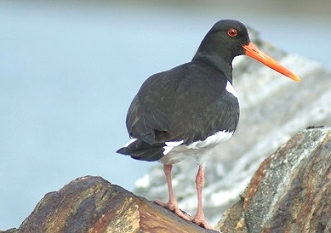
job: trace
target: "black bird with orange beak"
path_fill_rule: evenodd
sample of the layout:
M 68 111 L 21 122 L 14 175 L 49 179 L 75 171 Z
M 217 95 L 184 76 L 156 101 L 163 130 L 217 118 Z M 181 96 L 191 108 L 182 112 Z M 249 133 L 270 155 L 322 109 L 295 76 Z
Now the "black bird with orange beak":
M 220 143 L 229 140 L 237 128 L 239 117 L 239 104 L 236 91 L 233 87 L 232 76 L 232 62 L 234 57 L 240 55 L 247 55 L 259 61 L 278 72 L 296 81 L 300 81 L 299 77 L 257 48 L 250 40 L 245 26 L 240 22 L 233 20 L 221 20 L 214 25 L 204 38 L 191 62 L 176 67 L 170 70 L 155 74 L 146 80 L 133 100 L 127 113 L 126 124 L 129 134 L 132 140 L 116 152 L 133 157 L 138 160 L 151 161 L 158 161 L 162 163 L 168 186 L 169 198 L 168 202 L 155 201 L 160 205 L 171 210 L 184 219 L 194 222 L 208 229 L 213 229 L 206 220 L 203 212 L 202 193 L 204 182 L 204 163 L 214 147 Z M 198 162 L 198 171 L 196 177 L 197 203 L 197 212 L 193 219 L 179 209 L 172 187 L 171 176 L 172 165 L 192 155 Z

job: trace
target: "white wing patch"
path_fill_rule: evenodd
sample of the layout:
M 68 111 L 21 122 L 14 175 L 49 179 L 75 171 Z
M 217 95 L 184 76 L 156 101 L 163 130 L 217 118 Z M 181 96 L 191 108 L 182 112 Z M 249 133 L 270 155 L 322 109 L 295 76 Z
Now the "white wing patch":
M 212 135 L 207 138 L 203 141 L 200 140 L 192 143 L 187 146 L 188 149 L 198 149 L 206 147 L 214 146 L 219 143 L 222 142 L 224 142 L 230 139 L 233 134 L 233 132 L 219 131 Z
M 179 141 L 175 141 L 165 142 L 166 146 L 162 147 L 164 148 L 164 150 L 163 154 L 165 155 L 169 153 L 173 148 L 182 144 L 183 142 L 183 140 Z
M 200 140 L 192 143 L 188 145 L 181 145 L 183 144 L 183 140 L 179 141 L 165 142 L 166 146 L 163 146 L 164 150 L 163 154 L 166 155 L 175 148 L 183 147 L 187 149 L 187 150 L 194 149 L 194 150 L 203 148 L 212 147 L 216 145 L 221 142 L 224 142 L 230 139 L 233 134 L 233 132 L 219 131 L 202 141 Z
M 221 142 L 224 142 L 230 139 L 234 132 L 219 131 L 202 141 L 200 140 L 192 143 L 188 145 L 184 144 L 182 145 L 183 141 L 173 142 L 166 142 L 164 147 L 164 153 L 163 151 L 164 156 L 158 161 L 163 164 L 174 164 L 179 162 L 190 156 L 196 157 L 198 164 L 202 164 L 210 154 L 212 148 Z
M 165 142 L 166 145 L 170 147 L 174 147 L 179 145 L 183 143 L 183 140 L 179 141 L 173 141 Z
M 228 80 L 227 83 L 226 88 L 227 92 L 229 92 L 230 93 L 236 97 L 238 97 L 237 94 L 237 93 L 234 88 Z
M 124 147 L 122 148 L 127 147 L 132 143 L 136 141 L 138 139 L 133 138 L 135 139 L 130 140 L 128 143 L 123 146 Z

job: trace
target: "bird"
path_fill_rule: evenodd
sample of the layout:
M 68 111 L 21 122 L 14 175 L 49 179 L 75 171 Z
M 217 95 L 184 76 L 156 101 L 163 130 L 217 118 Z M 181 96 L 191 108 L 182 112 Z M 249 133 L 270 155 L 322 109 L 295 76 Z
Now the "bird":
M 133 100 L 127 112 L 126 125 L 131 140 L 116 152 L 130 157 L 134 159 L 144 161 L 158 161 L 162 164 L 168 188 L 169 202 L 155 201 L 159 205 L 169 209 L 185 220 L 191 221 L 207 229 L 213 229 L 207 220 L 203 211 L 202 193 L 204 184 L 204 169 L 207 158 L 211 155 L 215 146 L 230 139 L 236 130 L 239 119 L 239 103 L 237 94 L 233 86 L 232 73 L 232 62 L 235 56 L 246 55 L 256 60 L 295 81 L 301 81 L 298 76 L 262 51 L 250 41 L 246 26 L 239 21 L 228 19 L 217 21 L 204 37 L 191 61 L 173 68 L 169 70 L 154 74 L 145 80 Z M 173 165 L 189 157 L 193 157 L 197 160 L 198 168 L 195 181 L 197 196 L 197 210 L 193 218 L 179 208 L 172 186 L 171 173 Z

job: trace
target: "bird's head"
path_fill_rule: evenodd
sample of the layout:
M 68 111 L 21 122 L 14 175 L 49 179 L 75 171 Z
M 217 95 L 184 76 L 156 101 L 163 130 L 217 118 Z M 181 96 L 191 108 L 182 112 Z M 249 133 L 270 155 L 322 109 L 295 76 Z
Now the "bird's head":
M 216 23 L 210 30 L 206 35 L 200 45 L 195 57 L 199 58 L 200 57 L 206 59 L 215 64 L 230 64 L 235 56 L 242 55 L 247 55 L 280 73 L 296 81 L 300 81 L 300 78 L 295 74 L 283 66 L 278 62 L 259 49 L 259 48 L 250 41 L 247 30 L 244 24 L 238 21 L 234 20 L 221 20 Z

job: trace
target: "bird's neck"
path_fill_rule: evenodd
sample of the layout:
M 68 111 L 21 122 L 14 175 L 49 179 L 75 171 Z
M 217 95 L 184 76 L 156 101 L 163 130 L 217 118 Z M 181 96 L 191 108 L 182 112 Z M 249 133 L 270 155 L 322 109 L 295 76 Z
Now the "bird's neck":
M 192 62 L 201 62 L 213 67 L 225 74 L 228 80 L 232 83 L 232 59 L 224 59 L 216 54 L 212 53 L 205 53 L 198 51 L 195 55 L 192 60 Z

